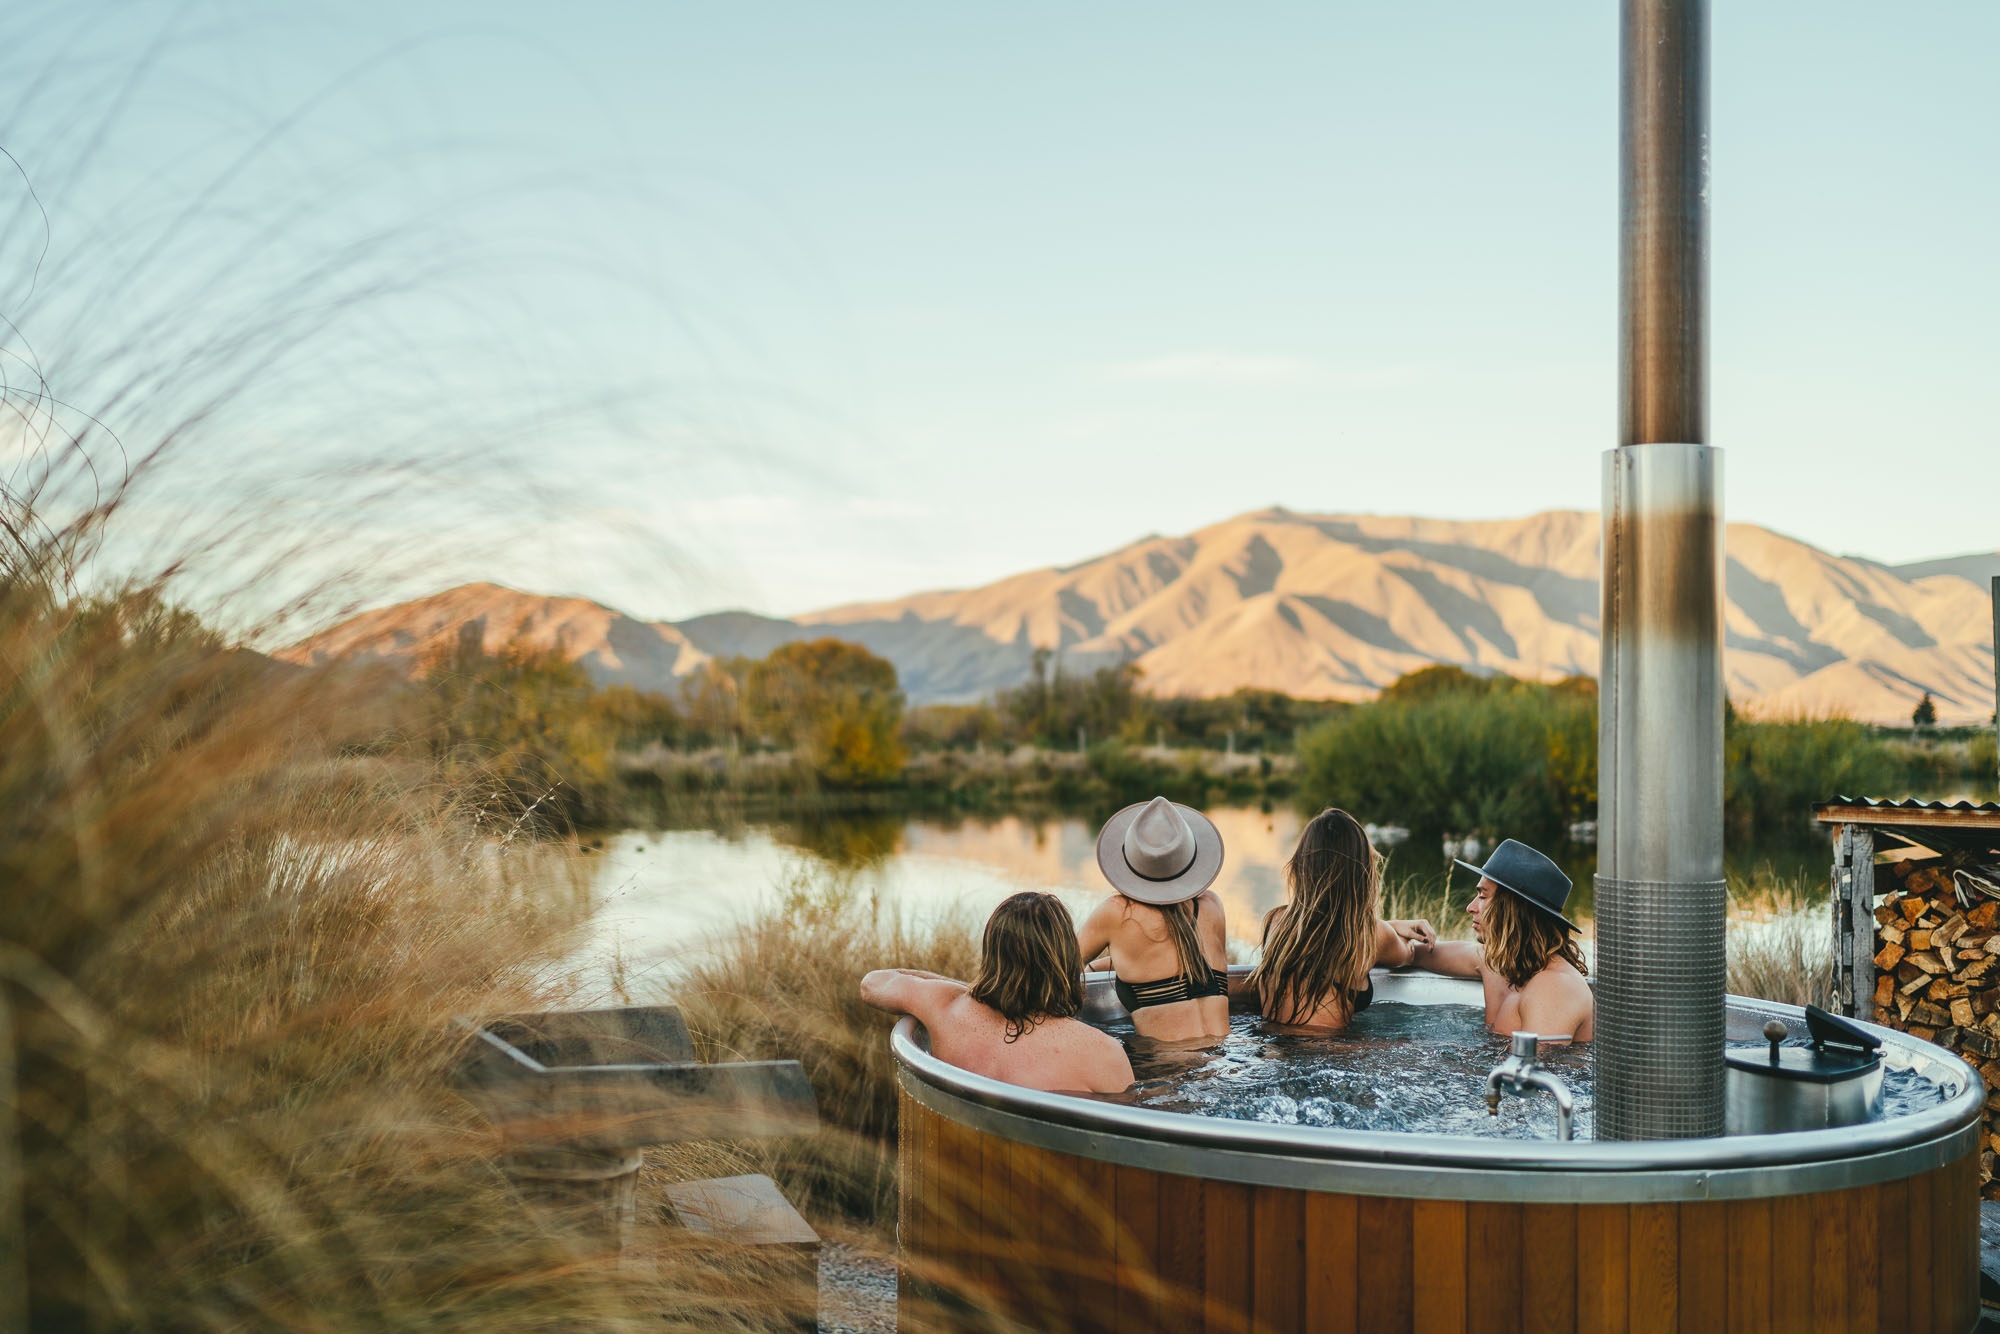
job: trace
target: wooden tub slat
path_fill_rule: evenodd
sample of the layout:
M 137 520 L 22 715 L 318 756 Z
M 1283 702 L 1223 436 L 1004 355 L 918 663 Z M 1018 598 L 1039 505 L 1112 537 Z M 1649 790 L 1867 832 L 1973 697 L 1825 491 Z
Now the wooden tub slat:
M 1357 1236 L 1357 1202 L 1355 1197 L 1308 1191 L 1304 1207 L 1305 1247 L 1305 1325 L 1308 1330 L 1330 1334 L 1353 1334 L 1357 1327 L 1357 1271 L 1364 1258 L 1359 1254 Z
M 1728 1311 L 1727 1220 L 1731 1204 L 1719 1202 L 1686 1202 L 1678 1205 L 1678 1276 L 1675 1283 L 1679 1306 L 1677 1327 L 1681 1334 L 1717 1334 L 1727 1328 Z
M 1117 1306 L 1116 1328 L 1124 1334 L 1158 1329 L 1157 1279 L 1161 1225 L 1159 1173 L 1120 1165 L 1114 1171 L 1115 1217 L 1118 1223 L 1115 1239 Z
M 1577 1327 L 1576 1280 L 1578 1207 L 1566 1204 L 1530 1204 L 1521 1207 L 1522 1243 L 1522 1328 L 1530 1334 L 1574 1331 Z
M 1523 1272 L 1522 1209 L 1517 1205 L 1482 1202 L 1465 1205 L 1467 1221 L 1464 1265 L 1470 1297 L 1467 1315 L 1459 1324 L 1474 1334 L 1520 1334 L 1522 1328 Z M 1418 1281 L 1423 1284 L 1427 1276 L 1420 1267 Z M 1431 1281 L 1442 1281 L 1442 1274 L 1434 1274 Z
M 1207 1334 L 1240 1334 L 1249 1328 L 1252 1241 L 1251 1188 L 1237 1183 L 1209 1180 L 1204 1182 L 1206 1299 L 1203 1326 Z
M 1357 1233 L 1359 1238 L 1358 1327 L 1367 1334 L 1397 1334 L 1414 1328 L 1414 1213 L 1412 1200 L 1362 1196 L 1358 1203 Z
M 1416 1329 L 1458 1332 L 1467 1329 L 1467 1287 L 1476 1287 L 1477 1277 L 1469 1268 L 1469 1206 L 1459 1202 L 1423 1200 L 1412 1203 L 1412 1315 Z M 1362 1256 L 1361 1263 L 1369 1263 L 1369 1257 Z
M 1907 1178 L 1907 1203 L 1904 1226 L 1906 1231 L 1908 1260 L 1904 1298 L 1909 1326 L 1913 1333 L 1938 1328 L 1933 1322 L 1933 1279 L 1934 1257 L 1931 1233 L 1933 1217 L 1933 1185 L 1938 1173 L 1929 1173 Z
M 1854 1260 L 1851 1250 L 1851 1214 L 1858 1206 L 1860 1192 L 1850 1191 L 1817 1196 L 1812 1213 L 1812 1234 L 1804 1243 L 1812 1253 L 1813 1267 L 1811 1306 L 1815 1329 L 1833 1334 L 1847 1329 L 1849 1318 L 1849 1269 Z
M 1293 1334 L 1303 1328 L 1304 1204 L 1303 1192 L 1271 1187 L 1255 1188 L 1252 1203 L 1252 1232 L 1255 1242 L 1252 1264 L 1252 1314 L 1255 1327 L 1270 1334 Z
M 1628 1327 L 1635 1334 L 1678 1334 L 1679 1229 L 1678 1206 L 1671 1204 L 1636 1204 L 1628 1206 L 1629 1250 L 1630 1257 Z
M 1628 1301 L 1630 1289 L 1629 1206 L 1621 1205 L 1579 1206 L 1577 1221 L 1577 1263 L 1576 1280 L 1578 1328 L 1583 1334 L 1615 1334 L 1628 1328 Z
M 1194 1330 L 1202 1328 L 1207 1234 L 1206 1195 L 1202 1179 L 1168 1173 L 1159 1175 L 1159 1253 L 1160 1309 L 1163 1329 Z
M 1767 1199 L 1732 1201 L 1726 1206 L 1725 1261 L 1727 1305 L 1726 1328 L 1728 1334 L 1772 1334 L 1772 1269 L 1773 1221 L 1772 1202 Z

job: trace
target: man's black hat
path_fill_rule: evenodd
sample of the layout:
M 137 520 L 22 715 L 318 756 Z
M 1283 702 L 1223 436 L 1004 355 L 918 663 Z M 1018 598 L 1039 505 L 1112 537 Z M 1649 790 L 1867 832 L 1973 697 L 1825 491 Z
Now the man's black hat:
M 1456 864 L 1474 871 L 1538 909 L 1558 919 L 1571 929 L 1581 930 L 1562 913 L 1573 884 L 1548 856 L 1513 839 L 1506 839 L 1494 850 L 1483 867 L 1454 858 Z

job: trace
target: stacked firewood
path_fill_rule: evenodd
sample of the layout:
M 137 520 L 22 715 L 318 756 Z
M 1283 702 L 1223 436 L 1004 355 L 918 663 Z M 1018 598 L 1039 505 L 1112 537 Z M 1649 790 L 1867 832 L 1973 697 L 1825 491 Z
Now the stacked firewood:
M 1988 1088 L 1981 1148 L 1982 1178 L 1987 1196 L 2000 1199 L 2000 1182 L 1994 1182 L 1996 1152 L 2000 1152 L 2000 1022 L 2000 902 L 1982 898 L 1961 899 L 1950 874 L 1937 861 L 1903 861 L 1881 869 L 1894 872 L 1888 893 L 1878 895 L 1875 917 L 1879 950 L 1874 959 L 1877 975 L 1873 1014 L 1876 1021 L 1954 1050 L 1983 1076 Z

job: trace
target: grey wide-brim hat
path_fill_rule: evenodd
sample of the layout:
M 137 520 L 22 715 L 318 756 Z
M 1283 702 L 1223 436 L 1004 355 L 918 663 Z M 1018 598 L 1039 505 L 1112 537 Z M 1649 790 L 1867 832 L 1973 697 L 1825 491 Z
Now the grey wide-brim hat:
M 1558 919 L 1572 930 L 1582 930 L 1562 913 L 1573 883 L 1546 855 L 1513 839 L 1506 839 L 1494 850 L 1483 867 L 1455 858 L 1455 864 L 1478 873 L 1537 909 Z
M 1159 906 L 1193 898 L 1214 881 L 1223 863 L 1223 839 L 1212 822 L 1199 811 L 1158 797 L 1121 809 L 1104 824 L 1097 841 L 1097 858 L 1101 871 L 1118 892 L 1139 901 Z

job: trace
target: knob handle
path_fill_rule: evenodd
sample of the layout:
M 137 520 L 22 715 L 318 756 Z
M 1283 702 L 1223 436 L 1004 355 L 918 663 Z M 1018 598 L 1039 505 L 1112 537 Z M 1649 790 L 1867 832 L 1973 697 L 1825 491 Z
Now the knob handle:
M 1789 1035 L 1789 1028 L 1781 1020 L 1773 1019 L 1766 1022 L 1762 1030 L 1763 1034 L 1770 1046 L 1770 1062 L 1775 1065 L 1779 1062 L 1779 1049 L 1781 1044 Z

